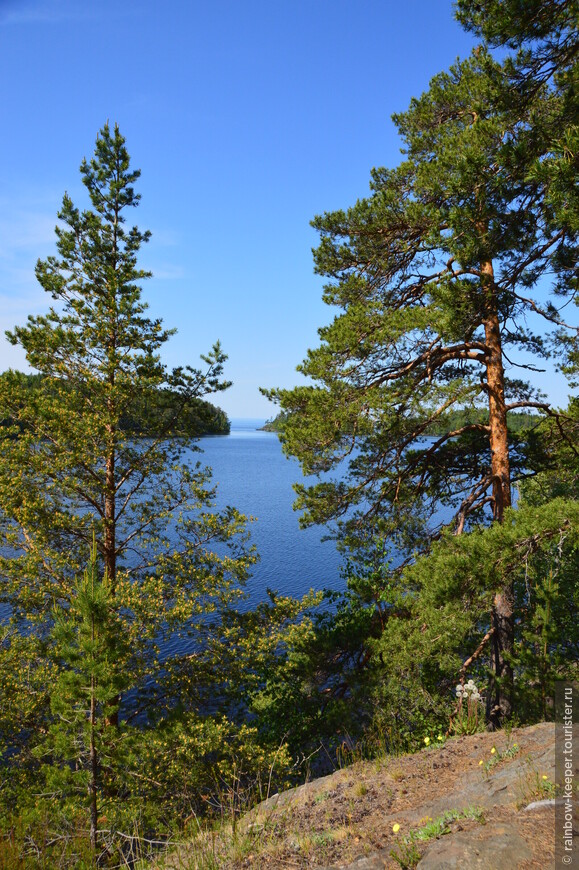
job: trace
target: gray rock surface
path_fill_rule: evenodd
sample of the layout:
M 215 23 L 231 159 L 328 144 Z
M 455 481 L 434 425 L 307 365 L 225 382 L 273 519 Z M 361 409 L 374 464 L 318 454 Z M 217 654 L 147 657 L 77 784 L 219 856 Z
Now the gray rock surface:
M 532 853 L 524 839 L 507 826 L 496 824 L 487 824 L 479 830 L 457 833 L 451 836 L 442 838 L 433 843 L 424 857 L 417 865 L 417 870 L 513 870 L 532 857 Z
M 538 867 L 537 859 L 525 837 L 525 825 L 533 825 L 535 819 L 542 819 L 552 830 L 556 803 L 561 799 L 525 800 L 530 780 L 543 774 L 554 780 L 555 764 L 554 726 L 543 724 L 529 729 L 526 734 L 538 737 L 531 753 L 529 745 L 522 746 L 520 752 L 504 760 L 486 774 L 477 764 L 481 753 L 474 738 L 470 755 L 477 766 L 463 774 L 459 785 L 445 795 L 421 804 L 404 813 L 406 825 L 417 827 L 426 816 L 434 818 L 451 809 L 458 810 L 476 806 L 482 809 L 488 819 L 487 823 L 463 831 L 460 825 L 450 824 L 451 832 L 428 843 L 416 870 L 516 870 L 523 867 Z M 349 862 L 331 864 L 322 870 L 381 870 L 393 866 L 389 849 L 383 849 Z M 511 814 L 509 821 L 493 821 L 490 817 L 492 811 L 502 810 Z M 451 745 L 439 751 L 438 760 L 443 764 L 447 755 L 451 756 L 453 749 Z M 387 822 L 401 818 L 397 815 Z

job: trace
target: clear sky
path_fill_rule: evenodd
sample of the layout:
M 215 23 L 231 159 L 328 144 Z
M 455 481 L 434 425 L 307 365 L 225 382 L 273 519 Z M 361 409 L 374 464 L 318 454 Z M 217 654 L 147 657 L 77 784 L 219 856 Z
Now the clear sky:
M 46 309 L 50 301 L 33 278 L 36 259 L 55 252 L 54 224 L 65 189 L 80 208 L 88 205 L 78 170 L 82 157 L 91 157 L 97 132 L 107 119 L 119 123 L 135 167 L 141 168 L 142 203 L 134 216 L 139 227 L 154 233 L 139 262 L 155 274 L 143 289 L 152 313 L 178 329 L 163 355 L 168 365 L 193 364 L 219 338 L 228 357 L 227 375 L 235 385 L 217 401 L 231 417 L 270 417 L 276 409 L 259 394 L 258 386 L 291 386 L 301 381 L 294 369 L 317 339 L 317 329 L 333 315 L 321 301 L 322 280 L 313 274 L 311 251 L 317 236 L 308 224 L 315 214 L 352 204 L 368 192 L 369 170 L 374 166 L 398 164 L 400 143 L 390 116 L 427 88 L 430 77 L 470 51 L 474 41 L 453 20 L 451 0 L 148 0 L 0 0 L 0 83 L 3 123 L 0 138 L 0 368 L 27 368 L 22 353 L 5 342 L 3 331 Z M 542 385 L 556 404 L 565 404 L 565 385 L 551 376 Z

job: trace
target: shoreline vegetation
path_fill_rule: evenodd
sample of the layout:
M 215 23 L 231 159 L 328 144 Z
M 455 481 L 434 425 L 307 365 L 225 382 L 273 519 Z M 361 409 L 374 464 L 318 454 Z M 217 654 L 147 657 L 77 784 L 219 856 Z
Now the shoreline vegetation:
M 298 460 L 304 480 L 294 484 L 300 527 L 321 527 L 336 543 L 343 567 L 343 591 L 312 589 L 299 598 L 269 590 L 255 607 L 246 607 L 252 570 L 260 557 L 250 536 L 251 520 L 230 504 L 219 507 L 211 468 L 189 459 L 190 440 L 230 428 L 228 419 L 205 399 L 228 388 L 226 355 L 217 339 L 197 365 L 168 368 L 161 360 L 173 331 L 148 314 L 140 285 L 153 274 L 139 265 L 139 252 L 152 235 L 126 221 L 140 201 L 138 180 L 118 125 L 99 130 L 93 156 L 79 166 L 86 208 L 64 194 L 56 228 L 56 253 L 36 262 L 35 277 L 55 306 L 5 333 L 37 376 L 7 370 L 0 378 L 0 604 L 10 616 L 0 626 L 0 870 L 91 870 L 172 866 L 171 846 L 205 836 L 210 852 L 183 857 L 182 870 L 326 866 L 373 849 L 387 851 L 381 866 L 417 867 L 424 845 L 459 823 L 461 836 L 481 824 L 477 803 L 495 794 L 510 803 L 520 782 L 522 807 L 568 793 L 554 777 L 552 724 L 510 740 L 514 729 L 559 718 L 559 687 L 579 680 L 579 398 L 555 410 L 534 384 L 509 375 L 537 371 L 548 356 L 574 387 L 579 383 L 579 329 L 567 321 L 577 296 L 578 199 L 577 191 L 576 3 L 565 0 L 456 0 L 456 18 L 482 40 L 470 57 L 434 77 L 425 93 L 394 119 L 404 147 L 402 164 L 372 169 L 369 197 L 315 218 L 314 271 L 327 279 L 322 296 L 335 315 L 298 369 L 308 384 L 261 391 L 285 412 L 263 428 L 280 434 L 285 455 Z M 302 828 L 273 843 L 271 863 L 252 849 L 232 860 L 216 851 L 218 826 L 225 821 L 236 838 L 247 809 L 318 777 Z M 387 783 L 352 779 L 335 800 L 322 776 L 367 760 L 375 769 L 396 758 Z M 501 869 L 522 864 L 502 849 L 511 823 L 526 827 L 509 806 L 507 816 L 493 815 Z M 362 807 L 389 821 L 386 829 L 363 831 Z M 461 866 L 473 866 L 482 852 L 478 828 Z M 280 542 L 279 577 L 292 557 L 286 543 Z M 539 733 L 545 740 L 527 766 L 527 748 Z M 267 840 L 261 819 L 251 822 L 259 847 Z M 542 281 L 551 281 L 551 297 L 544 303 Z
M 146 436 L 143 420 L 153 412 L 160 422 L 166 421 L 168 426 L 175 417 L 179 419 L 179 431 L 173 434 L 193 439 L 209 435 L 226 435 L 230 433 L 231 425 L 229 418 L 222 409 L 205 400 L 195 397 L 185 397 L 177 391 L 166 388 L 154 388 L 147 400 L 135 401 L 129 413 L 123 414 L 120 419 L 120 429 L 125 433 L 129 433 L 138 438 Z M 15 371 L 0 373 L 0 381 L 10 376 L 17 378 L 24 390 L 31 396 L 39 391 L 41 385 L 45 388 L 49 377 L 42 374 L 28 374 Z M 0 427 L 8 427 L 13 425 L 13 419 L 0 408 Z
M 482 425 L 488 425 L 488 410 L 479 408 L 472 409 L 458 409 L 451 412 L 436 422 L 429 425 L 423 434 L 430 436 L 444 435 L 449 429 L 455 430 L 467 425 L 477 424 Z M 541 423 L 544 417 L 535 413 L 516 413 L 510 412 L 508 419 L 508 431 L 514 434 L 532 429 Z M 282 411 L 264 424 L 260 431 L 264 431 L 282 434 L 290 416 L 289 413 Z

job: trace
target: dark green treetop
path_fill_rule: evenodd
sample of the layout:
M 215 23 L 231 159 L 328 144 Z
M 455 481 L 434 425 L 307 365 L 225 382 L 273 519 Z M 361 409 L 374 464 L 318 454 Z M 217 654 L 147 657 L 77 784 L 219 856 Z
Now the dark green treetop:
M 554 73 L 570 66 L 576 62 L 579 40 L 577 33 L 579 10 L 576 0 L 456 0 L 456 17 L 465 28 L 488 42 L 490 46 L 524 50 L 528 53 L 520 55 L 520 61 L 532 66 L 533 76 L 537 77 L 542 69 L 545 77 L 551 77 Z

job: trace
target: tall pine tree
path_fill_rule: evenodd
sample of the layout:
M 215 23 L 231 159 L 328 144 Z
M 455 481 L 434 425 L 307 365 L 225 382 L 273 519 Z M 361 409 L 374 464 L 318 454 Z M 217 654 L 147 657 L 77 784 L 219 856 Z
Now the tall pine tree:
M 557 200 L 560 180 L 549 173 L 528 173 L 529 164 L 539 165 L 550 135 L 554 99 L 546 83 L 537 83 L 531 116 L 526 102 L 514 98 L 503 68 L 480 46 L 469 58 L 434 78 L 428 91 L 395 120 L 405 143 L 405 160 L 397 169 L 372 171 L 371 196 L 347 210 L 323 215 L 313 222 L 322 239 L 314 254 L 316 271 L 329 279 L 323 299 L 340 310 L 331 324 L 320 330 L 321 343 L 299 368 L 315 385 L 271 393 L 289 416 L 282 435 L 286 451 L 298 457 L 306 474 L 341 470 L 337 479 L 298 487 L 298 506 L 305 510 L 305 522 L 335 522 L 342 545 L 365 560 L 382 539 L 408 558 L 425 549 L 453 515 L 457 534 L 490 518 L 500 523 L 512 501 L 512 483 L 533 468 L 532 440 L 509 435 L 508 414 L 523 409 L 554 413 L 547 401 L 511 371 L 533 369 L 549 352 L 540 327 L 528 328 L 536 313 L 566 330 L 560 311 L 574 294 L 577 227 L 567 219 L 556 220 L 551 202 Z M 495 726 L 512 711 L 513 589 L 498 578 L 490 619 L 492 685 L 488 694 L 488 718 Z M 529 292 L 553 272 L 554 300 L 539 304 Z M 451 410 L 466 410 L 464 422 L 453 428 Z M 441 434 L 429 441 L 423 438 L 434 425 Z M 527 152 L 521 160 L 521 138 Z
M 69 607 L 94 533 L 101 573 L 105 574 L 133 647 L 130 682 L 134 689 L 147 685 L 148 696 L 166 697 L 160 682 L 154 683 L 155 673 L 162 669 L 157 655 L 164 638 L 182 635 L 190 645 L 211 631 L 209 614 L 236 599 L 253 559 L 245 545 L 244 520 L 233 508 L 215 511 L 209 470 L 202 467 L 188 436 L 187 414 L 199 397 L 226 388 L 221 374 L 225 357 L 217 343 L 204 359 L 203 370 L 188 366 L 169 371 L 159 356 L 171 333 L 159 321 L 148 316 L 140 285 L 151 276 L 137 265 L 138 252 L 151 234 L 127 225 L 126 218 L 140 200 L 133 186 L 141 174 L 132 168 L 120 129 L 105 125 L 97 138 L 94 157 L 80 166 L 91 207 L 81 211 L 65 193 L 56 231 L 58 254 L 36 264 L 37 279 L 55 303 L 45 315 L 31 317 L 8 335 L 11 341 L 24 349 L 30 366 L 43 376 L 31 391 L 17 373 L 7 373 L 0 382 L 0 405 L 4 422 L 0 432 L 0 481 L 2 601 L 10 605 L 13 623 L 44 636 L 52 611 Z M 172 390 L 171 405 L 159 414 L 159 390 Z M 127 417 L 140 420 L 138 438 L 122 423 Z M 111 704 L 110 719 L 115 724 L 121 697 Z

